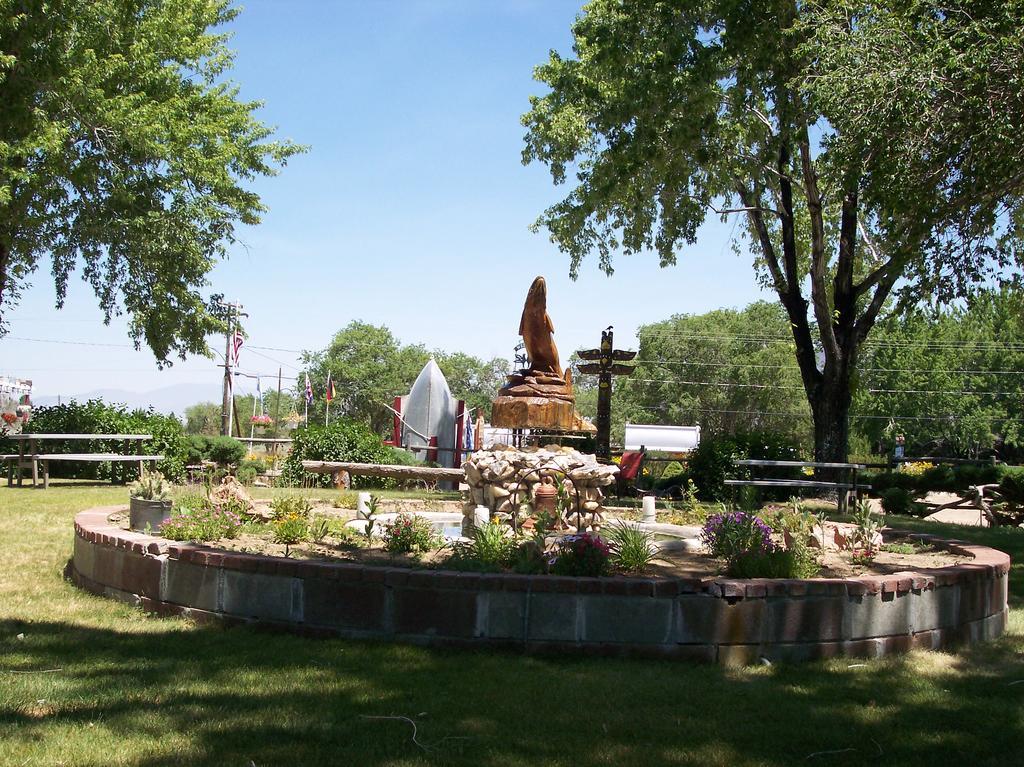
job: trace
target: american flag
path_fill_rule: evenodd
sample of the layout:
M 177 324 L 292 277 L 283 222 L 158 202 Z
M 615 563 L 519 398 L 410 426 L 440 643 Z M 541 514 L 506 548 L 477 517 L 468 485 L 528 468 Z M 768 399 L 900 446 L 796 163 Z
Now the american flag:
M 305 375 L 305 396 L 307 404 L 313 404 L 313 392 L 308 374 L 308 371 Z
M 241 331 L 236 329 L 234 333 L 233 342 L 233 354 L 234 364 L 237 366 L 239 362 L 239 353 L 243 343 L 243 337 Z

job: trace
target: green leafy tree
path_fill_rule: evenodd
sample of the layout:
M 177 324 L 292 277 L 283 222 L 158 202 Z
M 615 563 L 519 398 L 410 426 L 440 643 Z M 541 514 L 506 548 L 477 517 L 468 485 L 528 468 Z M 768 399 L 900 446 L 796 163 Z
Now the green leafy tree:
M 211 402 L 202 402 L 185 408 L 185 427 L 186 433 L 213 436 L 220 434 L 221 414 L 222 405 Z
M 477 413 L 482 413 L 486 419 L 490 417 L 491 403 L 497 395 L 497 390 L 506 383 L 510 367 L 508 360 L 496 357 L 486 362 L 474 356 L 459 352 L 448 353 L 441 351 L 434 351 L 434 357 L 446 378 L 453 395 L 466 401 L 466 408 L 474 410 L 470 418 L 474 420 Z
M 240 101 L 237 88 L 224 79 L 233 60 L 223 33 L 211 31 L 236 17 L 227 0 L 63 0 L 0 0 L 0 222 L 0 320 L 17 302 L 20 293 L 45 256 L 50 258 L 58 307 L 63 305 L 69 276 L 81 265 L 107 319 L 126 312 L 130 334 L 137 346 L 144 341 L 162 364 L 173 354 L 206 353 L 206 335 L 222 328 L 221 318 L 202 294 L 210 271 L 234 238 L 237 224 L 256 225 L 264 206 L 246 184 L 256 177 L 272 175 L 299 146 L 270 140 L 271 131 L 253 116 L 260 103 Z
M 432 355 L 445 376 L 453 396 L 467 400 L 467 407 L 481 408 L 488 416 L 490 405 L 507 371 L 506 363 L 498 359 L 486 362 L 465 353 L 430 352 L 421 344 L 404 345 L 385 327 L 354 321 L 336 334 L 327 349 L 317 352 L 306 352 L 302 361 L 309 371 L 316 399 L 309 409 L 310 422 L 322 423 L 325 415 L 324 389 L 329 370 L 336 389 L 336 398 L 331 405 L 331 415 L 344 416 L 367 424 L 378 434 L 390 434 L 393 416 L 389 409 L 395 397 L 407 394 L 424 366 Z M 299 396 L 305 379 L 300 377 Z
M 905 435 L 907 456 L 945 454 L 976 458 L 993 450 L 1009 461 L 1017 460 L 1022 442 L 1022 402 L 1024 398 L 1024 322 L 1021 291 L 1014 289 L 981 292 L 964 305 L 929 311 L 915 310 L 908 317 L 881 322 L 864 352 L 860 384 L 855 395 L 855 428 L 881 453 L 891 453 L 896 434 Z
M 531 100 L 523 162 L 546 162 L 557 184 L 575 174 L 576 185 L 566 198 L 544 212 L 538 222 L 571 258 L 571 275 L 589 252 L 597 251 L 601 268 L 611 274 L 613 254 L 656 250 L 662 265 L 674 264 L 681 246 L 692 244 L 709 211 L 741 216 L 761 284 L 774 290 L 785 310 L 803 388 L 813 419 L 816 459 L 843 460 L 847 457 L 853 382 L 862 345 L 899 283 L 904 304 L 926 297 L 939 281 L 954 295 L 1005 266 L 1016 232 L 1001 227 L 999 212 L 1013 206 L 1024 188 L 1024 174 L 1004 174 L 1005 188 L 982 184 L 977 164 L 949 169 L 948 178 L 967 173 L 971 188 L 987 194 L 958 194 L 921 183 L 928 150 L 911 135 L 925 119 L 877 128 L 865 103 L 833 99 L 816 86 L 817 78 L 857 76 L 829 56 L 826 46 L 852 46 L 873 27 L 859 23 L 880 7 L 929 46 L 929 32 L 937 23 L 950 38 L 958 33 L 957 21 L 931 4 L 860 3 L 842 33 L 824 40 L 815 34 L 824 23 L 838 23 L 817 5 L 785 0 L 762 3 L 594 0 L 574 25 L 574 56 L 566 59 L 554 52 L 535 74 L 551 91 Z M 987 135 L 1020 132 L 1015 112 L 989 116 L 1000 125 Z M 1018 24 L 1002 28 L 1015 46 L 1021 41 L 1020 4 L 1001 4 Z M 994 139 L 972 144 L 969 149 L 997 160 L 1004 143 Z M 883 84 L 867 96 L 884 97 L 888 69 L 881 65 L 873 75 Z M 969 59 L 983 80 L 994 60 Z M 919 108 L 931 106 L 940 96 L 926 93 Z M 909 167 L 913 174 L 907 184 L 897 178 Z M 965 32 L 986 40 L 984 27 Z M 851 113 L 865 115 L 856 125 L 848 119 Z
M 777 431 L 802 444 L 810 440 L 808 409 L 801 395 L 801 383 L 791 340 L 763 341 L 766 335 L 784 339 L 787 323 L 784 311 L 776 304 L 757 302 L 740 311 L 724 309 L 700 315 L 683 315 L 642 327 L 634 375 L 617 383 L 627 411 L 631 408 L 648 422 L 682 425 L 700 424 L 706 434 Z

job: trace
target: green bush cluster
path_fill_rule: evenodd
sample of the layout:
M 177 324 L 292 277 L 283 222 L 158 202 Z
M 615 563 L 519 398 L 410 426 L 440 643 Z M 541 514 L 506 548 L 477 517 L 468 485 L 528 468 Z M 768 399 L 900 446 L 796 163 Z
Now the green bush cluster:
M 243 442 L 231 437 L 225 436 L 188 435 L 188 464 L 198 464 L 206 460 L 215 462 L 219 466 L 224 467 L 241 463 L 246 453 L 246 448 Z
M 83 403 L 74 400 L 64 404 L 34 408 L 29 428 L 34 433 L 133 434 L 151 434 L 152 440 L 131 443 L 130 450 L 149 455 L 163 454 L 164 458 L 154 468 L 170 481 L 179 482 L 184 479 L 188 450 L 188 440 L 181 423 L 173 415 L 164 415 L 153 410 L 128 410 L 124 405 L 107 403 L 99 399 L 91 399 Z M 51 476 L 71 479 L 116 480 L 135 476 L 135 466 L 123 463 L 112 464 L 55 462 L 50 465 Z M 124 452 L 123 441 L 91 441 L 85 446 L 71 442 L 47 442 L 46 451 L 55 453 L 94 452 Z M 12 441 L 0 439 L 0 452 L 19 452 Z
M 965 492 L 975 485 L 1000 483 L 1003 477 L 1012 468 L 1003 465 L 991 464 L 966 464 L 957 466 L 937 465 L 918 474 L 898 471 L 865 472 L 863 476 L 865 482 L 870 483 L 874 492 L 880 495 L 889 488 L 898 488 L 919 494 L 935 491 L 954 492 Z
M 1016 505 L 1024 505 L 1024 467 L 1004 467 L 1002 476 L 999 482 L 999 490 L 1007 502 Z
M 723 483 L 727 478 L 748 478 L 755 474 L 760 478 L 799 478 L 799 469 L 782 467 L 758 467 L 755 471 L 735 467 L 733 461 L 741 459 L 777 460 L 799 460 L 798 446 L 790 436 L 775 432 L 752 432 L 729 435 L 702 435 L 700 443 L 691 455 L 688 464 L 688 476 L 700 490 L 702 500 L 708 502 L 733 500 L 734 490 Z M 764 493 L 766 497 L 784 500 L 793 490 L 785 488 Z
M 304 471 L 301 461 L 308 460 L 387 464 L 408 463 L 411 459 L 405 451 L 395 450 L 384 445 L 380 437 L 364 425 L 347 419 L 340 418 L 333 420 L 329 426 L 312 425 L 300 428 L 294 434 L 292 448 L 282 467 L 282 483 L 298 487 L 310 481 L 321 487 L 331 487 L 330 475 L 313 475 Z M 394 487 L 396 483 L 392 480 L 370 477 L 352 476 L 352 488 Z
M 514 565 L 520 544 L 515 538 L 507 535 L 509 527 L 497 522 L 489 522 L 474 528 L 470 542 L 455 544 L 444 566 L 448 568 L 463 571 L 486 572 L 499 572 Z
M 743 578 L 810 578 L 816 576 L 821 568 L 815 555 L 807 546 L 790 549 L 778 549 L 770 551 L 744 553 L 730 563 L 729 574 L 734 577 Z

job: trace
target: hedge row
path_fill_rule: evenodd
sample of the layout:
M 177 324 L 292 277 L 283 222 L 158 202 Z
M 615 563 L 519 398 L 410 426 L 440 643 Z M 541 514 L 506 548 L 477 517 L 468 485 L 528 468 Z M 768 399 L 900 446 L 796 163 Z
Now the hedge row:
M 166 457 L 155 467 L 174 482 L 184 480 L 189 443 L 181 423 L 176 417 L 158 413 L 153 410 L 129 410 L 123 405 L 106 403 L 99 399 L 90 399 L 82 404 L 74 400 L 65 404 L 34 408 L 28 428 L 32 433 L 131 434 L 151 434 L 152 440 L 133 443 L 130 449 L 146 455 L 162 454 Z M 56 462 L 50 465 L 51 476 L 77 479 L 110 480 L 134 475 L 134 467 L 124 464 L 76 463 Z M 61 441 L 45 443 L 45 452 L 52 453 L 95 452 L 124 452 L 124 442 L 114 440 L 90 440 L 87 444 Z M 18 449 L 14 441 L 0 438 L 0 452 L 17 453 Z
M 301 485 L 311 481 L 318 486 L 331 487 L 330 475 L 312 475 L 305 472 L 301 462 L 307 460 L 386 464 L 412 464 L 417 463 L 408 452 L 384 445 L 382 439 L 365 425 L 357 422 L 343 419 L 337 419 L 326 427 L 316 425 L 301 427 L 294 434 L 291 450 L 282 467 L 282 484 Z M 397 483 L 393 480 L 373 477 L 352 476 L 352 488 L 394 487 Z

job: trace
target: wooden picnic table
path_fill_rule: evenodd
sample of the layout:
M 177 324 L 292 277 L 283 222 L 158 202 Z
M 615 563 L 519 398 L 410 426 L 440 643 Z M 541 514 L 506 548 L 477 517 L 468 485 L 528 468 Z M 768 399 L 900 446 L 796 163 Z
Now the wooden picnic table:
M 22 486 L 24 474 L 30 470 L 33 488 L 38 485 L 41 465 L 42 469 L 43 489 L 47 489 L 49 484 L 49 462 L 55 461 L 105 462 L 118 463 L 137 463 L 141 475 L 145 463 L 163 460 L 164 455 L 149 455 L 131 454 L 132 443 L 147 441 L 153 439 L 151 434 L 91 434 L 69 433 L 21 433 L 7 437 L 19 443 L 19 455 L 8 457 L 8 486 L 13 486 L 15 473 L 17 473 L 18 487 Z M 48 441 L 114 441 L 123 443 L 124 453 L 45 453 L 40 451 L 40 443 Z
M 869 485 L 858 485 L 857 480 L 857 472 L 866 468 L 864 464 L 850 463 L 746 459 L 740 459 L 733 462 L 735 466 L 756 467 L 831 469 L 839 470 L 840 476 L 837 482 L 797 479 L 773 479 L 725 480 L 725 485 L 742 486 L 810 488 L 833 489 L 837 491 L 837 505 L 840 513 L 845 513 L 848 505 L 848 495 L 851 490 L 855 493 L 862 489 L 870 489 Z

